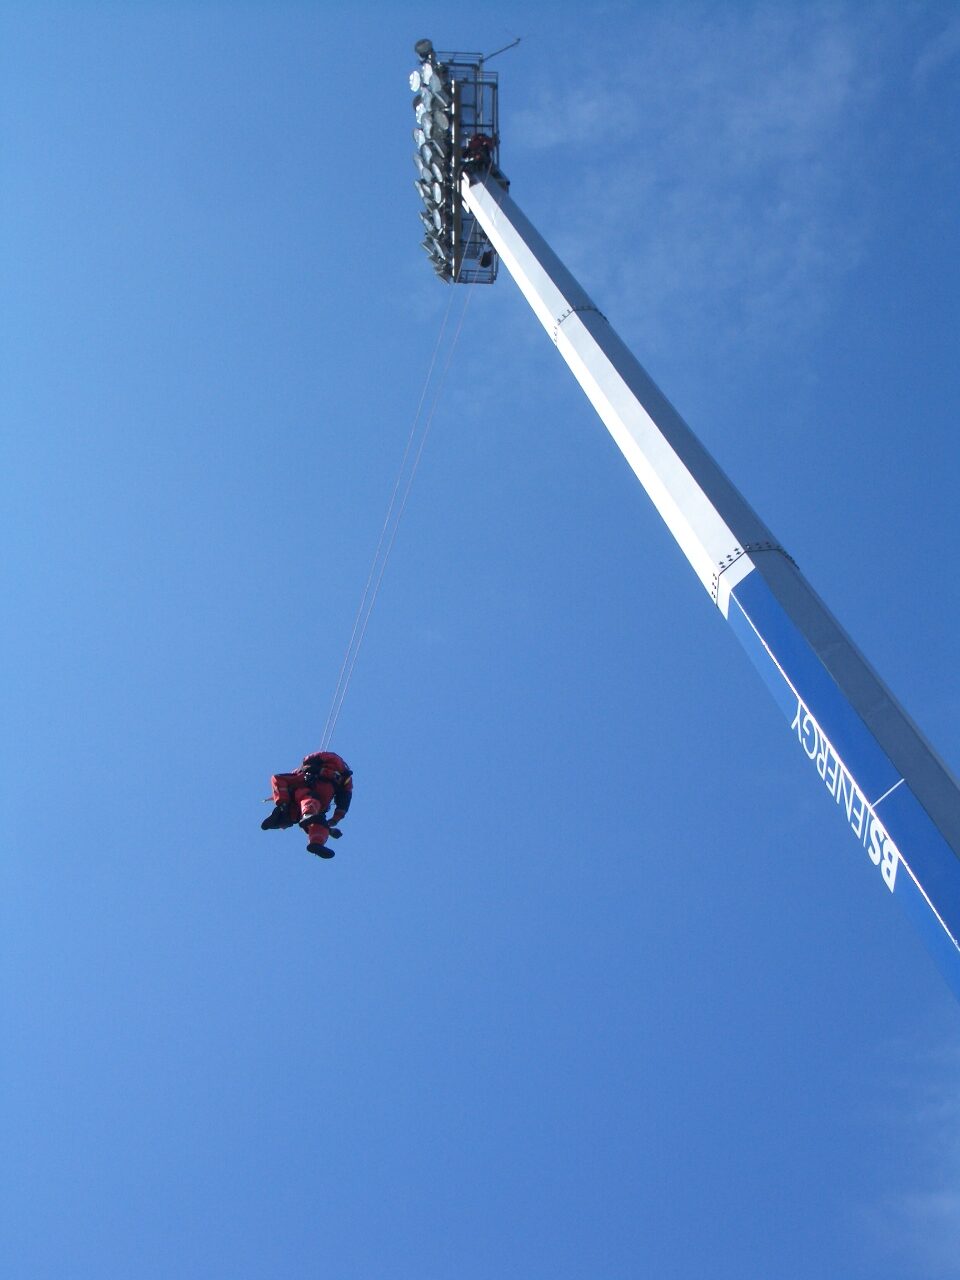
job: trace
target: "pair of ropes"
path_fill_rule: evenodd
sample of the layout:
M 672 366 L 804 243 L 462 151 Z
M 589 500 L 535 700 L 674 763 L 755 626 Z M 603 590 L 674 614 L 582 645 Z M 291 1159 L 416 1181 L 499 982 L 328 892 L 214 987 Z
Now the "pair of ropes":
M 342 664 L 321 739 L 321 750 L 327 750 L 343 705 L 400 524 L 434 419 L 473 291 L 467 288 L 454 334 L 434 388 L 428 412 L 424 412 L 450 318 L 456 291 L 451 287 L 450 297 L 446 306 L 389 502 Z M 461 262 L 461 269 L 477 224 L 474 219 Z

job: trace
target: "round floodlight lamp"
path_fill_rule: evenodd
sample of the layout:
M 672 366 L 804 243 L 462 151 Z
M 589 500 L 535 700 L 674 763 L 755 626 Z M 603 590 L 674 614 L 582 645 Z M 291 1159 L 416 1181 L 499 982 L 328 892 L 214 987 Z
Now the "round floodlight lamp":
M 435 162 L 431 162 L 429 168 L 432 175 L 437 181 L 442 183 L 444 179 L 444 174 L 441 166 Z
M 430 58 L 434 55 L 434 48 L 431 40 L 425 38 L 417 41 L 414 46 L 414 53 L 422 60 L 426 60 Z
M 429 138 L 437 138 L 441 141 L 446 141 L 451 125 L 447 116 L 441 111 L 432 115 L 425 114 L 420 121 L 420 127 Z
M 422 83 L 421 75 L 419 70 L 414 70 L 409 77 L 409 82 L 410 88 L 413 93 L 417 93 L 421 89 Z
M 429 85 L 421 83 L 420 97 L 424 104 L 432 109 L 440 108 L 449 109 L 452 101 L 448 87 L 442 84 L 439 79 L 434 78 Z

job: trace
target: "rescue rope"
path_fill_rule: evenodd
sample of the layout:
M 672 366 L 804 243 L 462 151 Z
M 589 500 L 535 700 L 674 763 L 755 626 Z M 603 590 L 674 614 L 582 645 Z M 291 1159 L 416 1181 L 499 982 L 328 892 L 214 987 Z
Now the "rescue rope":
M 420 422 L 420 418 L 447 325 L 454 298 L 452 293 L 445 311 L 403 453 L 369 570 L 339 673 L 333 697 L 321 739 L 321 750 L 325 750 L 332 734 L 355 661 L 354 646 L 358 636 L 365 624 L 365 614 L 370 615 L 367 607 L 370 590 L 376 574 L 388 529 L 394 512 L 402 479 Z
M 424 450 L 461 331 L 473 291 L 468 289 L 460 313 L 459 320 L 436 386 L 430 408 L 421 431 L 411 467 L 404 483 L 404 476 L 421 422 L 421 417 L 448 324 L 455 296 L 452 290 L 443 316 L 410 430 L 384 518 L 379 537 L 354 621 L 321 739 L 321 750 L 327 750 L 339 717 L 394 544 L 400 524 Z M 461 258 L 461 270 L 477 225 L 475 218 Z M 453 285 L 459 282 L 459 274 Z

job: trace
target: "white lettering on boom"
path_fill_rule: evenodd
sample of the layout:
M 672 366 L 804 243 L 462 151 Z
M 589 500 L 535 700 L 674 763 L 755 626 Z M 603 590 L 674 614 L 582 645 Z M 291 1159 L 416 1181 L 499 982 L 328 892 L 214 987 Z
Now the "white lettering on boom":
M 791 727 L 808 759 L 815 764 L 816 771 L 832 797 L 845 814 L 849 826 L 875 866 L 879 867 L 883 879 L 889 890 L 893 893 L 900 857 L 899 850 L 815 719 L 799 697 L 797 711 Z

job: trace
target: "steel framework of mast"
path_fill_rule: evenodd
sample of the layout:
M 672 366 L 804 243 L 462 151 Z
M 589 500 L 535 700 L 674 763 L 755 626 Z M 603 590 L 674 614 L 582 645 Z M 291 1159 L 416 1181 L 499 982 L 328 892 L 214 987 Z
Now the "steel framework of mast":
M 842 818 L 888 888 L 911 917 L 955 995 L 960 997 L 960 788 L 955 778 L 804 578 L 793 561 L 610 326 L 604 316 L 512 200 L 499 165 L 496 80 L 478 55 L 437 54 L 428 40 L 415 45 L 422 67 L 410 77 L 418 120 L 418 168 L 430 165 L 434 183 L 416 183 L 426 203 L 426 248 L 440 277 L 449 282 L 492 282 L 501 259 L 574 374 L 714 602 L 733 629 L 787 717 L 791 733 Z

